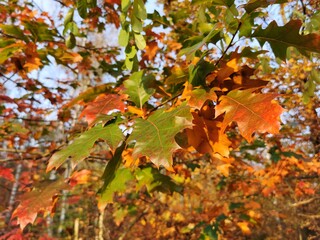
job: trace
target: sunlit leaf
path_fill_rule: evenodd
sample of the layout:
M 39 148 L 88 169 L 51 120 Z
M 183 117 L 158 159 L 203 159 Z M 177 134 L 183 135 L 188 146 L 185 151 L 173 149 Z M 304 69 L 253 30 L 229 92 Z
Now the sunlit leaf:
M 135 141 L 135 145 L 133 155 L 135 157 L 147 156 L 156 166 L 162 165 L 168 169 L 171 169 L 172 161 L 172 153 L 179 148 L 178 144 L 175 141 L 174 136 L 183 129 L 191 126 L 190 119 L 191 121 L 191 115 L 189 107 L 184 104 L 168 112 L 162 109 L 156 111 L 147 119 L 137 119 L 133 131 L 128 140 L 131 141 Z
M 155 89 L 148 88 L 148 81 L 147 79 L 143 77 L 143 71 L 139 71 L 132 74 L 128 80 L 124 81 L 124 85 L 126 89 L 124 93 L 129 95 L 129 100 L 130 100 L 135 103 L 136 107 L 142 108 L 143 104 L 147 101 L 149 100 L 150 96 L 154 93 Z
M 255 132 L 259 132 L 263 133 L 267 132 L 275 134 L 279 132 L 280 124 L 279 118 L 284 109 L 277 103 L 271 100 L 280 95 L 267 93 L 269 94 L 254 93 L 254 89 L 248 89 L 246 90 L 234 90 L 230 92 L 225 96 L 220 96 L 220 102 L 216 108 L 216 117 L 225 112 L 224 119 L 222 123 L 221 129 L 223 132 L 231 122 L 237 122 L 241 134 L 247 141 L 252 142 L 252 134 Z
M 122 96 L 115 94 L 102 94 L 97 97 L 96 97 L 94 101 L 88 103 L 85 108 L 81 113 L 79 117 L 80 118 L 85 117 L 85 118 L 89 125 L 91 125 L 95 122 L 96 118 L 103 114 L 108 114 L 110 111 L 115 110 L 119 110 L 124 113 L 125 107 L 125 106 L 122 100 Z
M 116 123 L 112 123 L 104 127 L 102 125 L 98 125 L 81 134 L 80 136 L 74 139 L 72 143 L 63 149 L 53 154 L 53 155 L 50 159 L 47 167 L 47 171 L 49 171 L 60 166 L 70 158 L 71 162 L 73 168 L 80 162 L 90 155 L 90 151 L 94 144 L 97 140 L 101 139 L 105 140 L 111 149 L 115 149 L 123 139 L 124 137 L 121 131 Z

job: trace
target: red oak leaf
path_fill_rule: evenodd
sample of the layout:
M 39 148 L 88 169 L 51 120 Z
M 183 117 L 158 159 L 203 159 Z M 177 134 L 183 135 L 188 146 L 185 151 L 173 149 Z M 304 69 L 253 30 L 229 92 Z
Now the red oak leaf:
M 216 117 L 224 113 L 226 114 L 222 123 L 221 129 L 223 132 L 232 121 L 237 123 L 241 134 L 247 141 L 251 142 L 253 133 L 257 131 L 263 133 L 268 132 L 274 134 L 279 132 L 280 125 L 279 116 L 283 112 L 283 108 L 277 103 L 271 100 L 280 95 L 276 94 L 268 94 L 254 93 L 255 89 L 249 89 L 245 90 L 236 90 L 230 91 L 227 95 L 220 98 L 220 103 L 216 107 Z
M 124 98 L 122 95 L 112 94 L 102 94 L 97 97 L 96 97 L 94 101 L 89 103 L 82 112 L 79 117 L 80 118 L 85 117 L 85 118 L 89 125 L 92 125 L 95 121 L 98 116 L 102 114 L 107 114 L 112 110 L 119 110 L 123 113 L 125 109 L 125 105 L 122 100 Z

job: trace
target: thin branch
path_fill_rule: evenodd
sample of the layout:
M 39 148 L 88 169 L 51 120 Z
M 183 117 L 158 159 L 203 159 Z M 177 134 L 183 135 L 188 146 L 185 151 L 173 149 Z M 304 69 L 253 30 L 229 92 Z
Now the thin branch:
M 316 174 L 313 175 L 298 176 L 295 176 L 290 177 L 286 178 L 289 180 L 293 180 L 295 179 L 299 180 L 306 179 L 316 179 L 320 177 L 320 175 Z
M 304 0 L 300 0 L 301 6 L 302 4 L 302 9 L 304 17 L 303 23 L 304 22 L 305 23 L 305 17 L 307 16 L 306 7 L 303 1 Z M 304 23 L 303 26 L 301 30 L 303 36 L 305 29 L 305 25 Z
M 308 204 L 318 199 L 320 199 L 320 197 L 316 197 L 302 201 L 291 204 L 292 207 L 297 207 Z
M 54 1 L 59 3 L 60 4 L 65 7 L 66 7 L 68 6 L 61 1 L 59 0 L 54 0 Z
M 137 222 L 144 216 L 148 213 L 149 208 L 146 209 L 135 219 L 123 233 L 119 238 L 119 240 L 125 239 L 126 236 Z
M 178 94 L 163 102 L 149 111 L 146 115 L 148 116 L 149 115 L 153 112 L 157 110 L 159 108 L 165 105 L 165 104 L 174 100 L 183 94 L 182 93 L 182 92 Z
M 314 219 L 320 219 L 320 215 L 315 215 L 301 214 L 297 214 L 300 216 Z
M 238 32 L 242 24 L 243 23 L 239 22 L 238 26 L 234 34 L 233 35 L 231 40 L 229 44 L 225 50 L 222 54 L 221 56 L 216 63 L 215 66 L 217 66 L 224 57 L 227 52 L 229 49 L 233 44 L 234 39 Z
M 62 122 L 58 120 L 51 120 L 37 119 L 27 118 L 19 117 L 15 117 L 13 118 L 9 118 L 12 119 L 21 120 L 25 121 L 36 122 L 46 122 L 50 123 L 55 122 Z M 1 118 L 6 118 L 6 116 L 0 115 Z

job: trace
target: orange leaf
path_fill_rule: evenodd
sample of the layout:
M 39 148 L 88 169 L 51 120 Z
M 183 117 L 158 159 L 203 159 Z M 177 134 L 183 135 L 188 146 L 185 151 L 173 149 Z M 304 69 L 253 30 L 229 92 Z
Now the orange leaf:
M 94 101 L 89 103 L 82 112 L 79 117 L 80 118 L 85 117 L 85 118 L 89 125 L 92 125 L 98 116 L 99 115 L 103 114 L 107 114 L 112 110 L 119 110 L 124 113 L 125 105 L 122 101 L 123 97 L 119 95 L 115 94 L 100 94 Z
M 216 116 L 226 113 L 222 124 L 221 131 L 224 131 L 228 125 L 232 122 L 237 122 L 241 134 L 248 142 L 252 142 L 252 134 L 257 131 L 263 133 L 268 132 L 274 134 L 279 133 L 280 124 L 279 119 L 280 115 L 283 111 L 283 109 L 278 103 L 271 101 L 280 94 L 260 94 L 252 93 L 257 89 L 249 89 L 245 90 L 234 90 L 230 92 L 225 96 L 220 97 L 221 102 L 216 106 Z
M 18 218 L 18 224 L 20 224 L 20 229 L 24 229 L 26 225 L 30 223 L 34 223 L 38 213 L 41 211 L 48 213 L 52 212 L 57 201 L 57 196 L 60 190 L 67 189 L 70 187 L 66 184 L 65 184 L 63 178 L 53 182 L 44 182 L 42 183 L 31 191 L 27 192 L 20 196 L 20 203 L 14 211 L 12 215 L 12 219 L 16 217 Z
M 70 186 L 72 186 L 72 187 L 79 184 L 85 184 L 89 181 L 91 173 L 91 171 L 85 169 L 77 172 L 75 172 L 73 173 L 69 180 L 70 182 Z
M 217 99 L 217 97 L 214 91 L 214 90 L 211 89 L 210 92 L 206 92 L 206 90 L 199 88 L 193 89 L 193 87 L 188 81 L 187 83 L 186 81 L 184 90 L 182 94 L 181 99 L 185 99 L 188 101 L 188 105 L 191 107 L 197 108 L 200 109 L 201 107 L 205 102 L 205 101 L 209 99 L 209 100 L 216 101 Z
M 222 173 L 225 177 L 228 177 L 229 175 L 229 168 L 233 166 L 230 164 L 223 164 L 218 166 L 217 165 L 217 170 Z
M 159 49 L 158 45 L 156 41 L 152 41 L 148 43 L 145 49 L 145 54 L 144 52 L 143 58 L 149 60 L 149 61 L 154 59 Z
M 231 143 L 223 132 L 220 131 L 220 127 L 221 123 L 219 121 L 215 121 L 209 120 L 199 116 L 197 113 L 192 113 L 194 119 L 193 122 L 194 125 L 192 129 L 185 129 L 188 136 L 188 140 L 189 144 L 193 146 L 199 153 L 218 153 L 223 156 L 229 156 L 229 147 Z

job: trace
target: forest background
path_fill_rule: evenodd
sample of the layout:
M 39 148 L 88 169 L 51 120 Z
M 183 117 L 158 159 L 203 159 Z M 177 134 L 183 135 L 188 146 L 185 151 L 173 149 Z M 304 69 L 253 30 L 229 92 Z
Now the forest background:
M 320 12 L 317 0 L 277 1 L 252 0 L 248 1 L 218 0 L 169 1 L 117 0 L 55 0 L 47 1 L 1 0 L 0 5 L 0 206 L 0 239 L 317 239 L 320 235 L 319 155 L 320 147 L 320 87 L 319 55 L 320 51 Z

